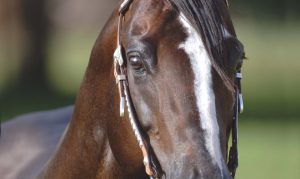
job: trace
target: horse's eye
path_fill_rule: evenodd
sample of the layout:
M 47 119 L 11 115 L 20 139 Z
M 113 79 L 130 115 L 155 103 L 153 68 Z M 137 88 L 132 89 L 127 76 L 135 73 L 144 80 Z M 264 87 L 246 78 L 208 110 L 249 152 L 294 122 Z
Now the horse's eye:
M 136 74 L 141 75 L 145 74 L 146 70 L 145 65 L 143 61 L 140 56 L 136 56 L 138 55 L 129 57 L 129 62 L 131 66 L 131 67 Z

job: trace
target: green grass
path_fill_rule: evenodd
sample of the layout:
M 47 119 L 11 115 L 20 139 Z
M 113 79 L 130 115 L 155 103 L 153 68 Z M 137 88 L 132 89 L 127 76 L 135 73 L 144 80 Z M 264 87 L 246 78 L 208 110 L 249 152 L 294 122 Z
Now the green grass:
M 237 173 L 237 179 L 293 179 L 300 178 L 300 122 L 295 122 L 295 120 L 277 119 L 273 121 L 269 120 L 265 121 L 265 119 L 242 118 L 240 119 L 239 136 L 239 153 L 240 161 Z
M 245 46 L 246 55 L 249 59 L 245 61 L 243 68 L 244 79 L 243 80 L 243 85 L 246 107 L 246 115 L 256 117 L 266 116 L 267 117 L 300 117 L 300 112 L 297 107 L 300 106 L 300 85 L 298 75 L 299 77 L 300 61 L 300 53 L 299 49 L 300 43 L 300 36 L 298 32 L 300 31 L 300 24 L 293 22 L 270 23 L 237 19 L 235 25 L 239 38 Z
M 0 120 L 5 121 L 20 115 L 30 112 L 37 111 L 41 111 L 53 109 L 69 105 L 74 104 L 75 97 L 71 95 L 67 96 L 68 95 L 62 95 L 53 91 L 47 91 L 36 90 L 32 91 L 23 89 L 22 92 L 14 90 L 7 91 L 4 95 L 3 93 L 0 100 L 1 101 L 0 106 L 1 111 L 0 112 Z

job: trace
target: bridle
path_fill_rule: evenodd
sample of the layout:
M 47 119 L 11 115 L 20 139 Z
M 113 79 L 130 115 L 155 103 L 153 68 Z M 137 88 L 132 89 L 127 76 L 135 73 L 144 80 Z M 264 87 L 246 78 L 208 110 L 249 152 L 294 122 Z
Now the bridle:
M 123 48 L 121 42 L 121 36 L 122 22 L 126 12 L 128 8 L 133 0 L 125 0 L 121 5 L 119 9 L 119 18 L 118 27 L 117 44 L 118 42 L 117 48 L 114 53 L 114 73 L 118 87 L 120 98 L 120 116 L 124 118 L 125 112 L 125 101 L 127 107 L 130 123 L 133 130 L 138 143 L 144 157 L 143 162 L 145 166 L 145 170 L 148 175 L 152 178 L 159 178 L 163 175 L 159 164 L 154 155 L 150 150 L 150 145 L 143 136 L 139 126 L 135 111 L 132 103 L 132 99 L 129 91 L 126 71 L 124 57 L 123 52 Z
M 145 166 L 145 170 L 147 174 L 152 178 L 160 178 L 163 176 L 163 172 L 157 159 L 155 155 L 151 150 L 151 145 L 145 138 L 142 134 L 142 131 L 139 127 L 137 116 L 135 112 L 130 93 L 127 78 L 127 74 L 125 61 L 126 59 L 123 53 L 123 49 L 121 41 L 121 37 L 122 23 L 124 19 L 125 14 L 127 11 L 133 0 L 124 0 L 119 9 L 119 15 L 117 41 L 117 47 L 114 53 L 114 73 L 118 87 L 120 99 L 120 116 L 124 118 L 125 112 L 125 102 L 126 104 L 129 116 L 129 120 L 140 148 L 144 157 L 143 162 Z M 242 74 L 239 68 L 236 73 L 235 84 L 235 100 L 233 120 L 231 127 L 232 137 L 232 146 L 230 147 L 228 163 L 228 168 L 233 178 L 235 177 L 236 170 L 238 166 L 238 115 L 243 112 L 244 107 L 241 89 L 241 84 Z

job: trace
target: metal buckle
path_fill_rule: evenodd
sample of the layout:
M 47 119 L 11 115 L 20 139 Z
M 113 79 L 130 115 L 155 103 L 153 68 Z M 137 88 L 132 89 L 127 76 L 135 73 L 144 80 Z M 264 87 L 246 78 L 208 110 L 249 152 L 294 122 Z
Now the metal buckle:
M 236 78 L 238 81 L 239 88 L 238 103 L 239 106 L 237 107 L 239 107 L 238 110 L 239 113 L 243 113 L 244 109 L 243 95 L 242 94 L 240 90 L 241 90 L 240 87 L 241 87 L 240 85 L 240 81 L 243 77 L 242 73 L 241 72 L 237 72 L 236 74 Z
M 118 45 L 118 46 L 115 51 L 113 56 L 116 63 L 117 61 L 120 67 L 121 66 L 124 64 L 124 61 L 121 50 L 121 45 Z
M 243 96 L 240 92 L 239 97 L 239 112 L 240 114 L 244 112 L 244 107 Z
M 238 79 L 242 79 L 243 77 L 242 73 L 238 73 L 240 72 L 236 73 L 236 78 Z
M 116 84 L 117 84 L 121 81 L 125 81 L 126 80 L 126 76 L 124 75 L 117 75 L 116 78 Z
M 125 97 L 121 97 L 120 102 L 120 117 L 124 117 L 125 115 Z

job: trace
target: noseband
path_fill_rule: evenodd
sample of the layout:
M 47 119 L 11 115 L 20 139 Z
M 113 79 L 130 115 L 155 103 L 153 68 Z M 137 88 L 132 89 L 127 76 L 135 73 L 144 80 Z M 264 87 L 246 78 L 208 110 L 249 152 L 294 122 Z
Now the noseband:
M 125 112 L 125 102 L 128 111 L 130 123 L 133 130 L 138 143 L 140 147 L 144 158 L 143 161 L 145 168 L 146 173 L 152 178 L 160 178 L 163 176 L 163 172 L 157 159 L 155 155 L 151 150 L 151 144 L 145 139 L 139 126 L 138 120 L 135 111 L 129 89 L 127 78 L 127 74 L 125 62 L 126 58 L 123 53 L 123 49 L 121 41 L 121 37 L 122 23 L 124 19 L 125 14 L 127 11 L 133 0 L 124 0 L 119 9 L 119 16 L 117 40 L 117 47 L 114 53 L 114 73 L 118 87 L 120 99 L 120 116 L 124 118 Z M 228 168 L 233 178 L 235 177 L 236 170 L 238 166 L 238 114 L 243 112 L 243 100 L 241 90 L 241 83 L 242 75 L 240 71 L 241 70 L 237 70 L 235 81 L 235 100 L 233 121 L 231 130 L 232 134 L 232 145 L 230 148 L 228 163 Z

